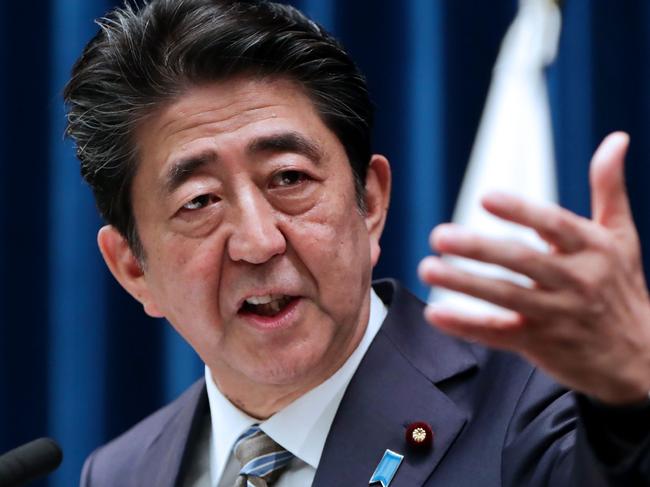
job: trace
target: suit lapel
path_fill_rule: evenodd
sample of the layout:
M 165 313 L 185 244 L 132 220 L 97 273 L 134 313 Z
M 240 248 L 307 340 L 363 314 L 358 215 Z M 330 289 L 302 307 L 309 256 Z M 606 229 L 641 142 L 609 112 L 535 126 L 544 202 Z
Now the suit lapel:
M 387 448 L 405 456 L 390 487 L 413 487 L 422 485 L 431 474 L 462 429 L 467 419 L 467 414 L 456 406 L 436 384 L 475 367 L 476 360 L 469 347 L 432 329 L 422 318 L 422 304 L 392 281 L 384 281 L 375 288 L 382 299 L 390 308 L 383 325 L 361 363 L 347 389 L 329 433 L 313 485 L 317 487 L 336 485 L 368 485 L 371 475 Z M 405 432 L 409 424 L 417 421 L 428 422 L 434 433 L 434 445 L 429 451 L 415 452 L 406 443 Z
M 313 487 L 329 487 L 333 485 L 366 485 L 387 448 L 405 456 L 390 487 L 414 487 L 422 485 L 433 471 L 464 426 L 467 416 L 440 389 L 442 381 L 476 367 L 476 359 L 467 345 L 441 334 L 422 320 L 422 303 L 393 281 L 382 281 L 374 288 L 390 309 L 387 317 L 349 385 L 330 430 L 314 481 Z M 151 440 L 139 468 L 136 485 L 155 485 L 159 487 L 175 487 L 181 479 L 190 444 L 200 428 L 204 414 L 209 413 L 205 384 L 201 379 L 174 403 L 175 413 Z M 414 421 L 424 421 L 431 425 L 435 435 L 433 448 L 421 453 L 410 450 L 405 441 L 405 430 Z
M 159 434 L 153 438 L 147 449 L 147 453 L 143 456 L 142 465 L 137 469 L 141 477 L 136 485 L 154 485 L 158 487 L 175 487 L 182 479 L 183 468 L 188 454 L 188 446 L 193 444 L 193 439 L 199 432 L 204 414 L 210 414 L 204 380 L 202 379 L 196 383 L 182 396 L 174 404 L 176 412 L 160 430 Z

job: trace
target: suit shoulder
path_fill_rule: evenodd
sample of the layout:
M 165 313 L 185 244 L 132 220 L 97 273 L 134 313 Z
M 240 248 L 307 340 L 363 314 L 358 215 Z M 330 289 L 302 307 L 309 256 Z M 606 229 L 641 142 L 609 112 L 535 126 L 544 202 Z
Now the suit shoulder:
M 95 487 L 119 485 L 124 486 L 136 485 L 133 480 L 150 450 L 170 424 L 177 420 L 178 416 L 182 414 L 188 417 L 187 426 L 188 433 L 191 422 L 191 417 L 205 388 L 205 381 L 201 379 L 188 388 L 184 393 L 172 402 L 151 414 L 117 437 L 94 451 L 85 461 L 81 477 L 81 487 Z

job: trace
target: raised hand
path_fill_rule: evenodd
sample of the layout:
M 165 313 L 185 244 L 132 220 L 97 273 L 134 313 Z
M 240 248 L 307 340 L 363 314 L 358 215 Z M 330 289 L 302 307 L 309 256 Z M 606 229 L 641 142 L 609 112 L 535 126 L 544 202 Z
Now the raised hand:
M 554 205 L 539 205 L 502 193 L 489 194 L 483 200 L 483 207 L 496 216 L 534 229 L 552 247 L 550 252 L 541 252 L 515 241 L 501 241 L 481 236 L 452 224 L 443 224 L 433 229 L 430 240 L 432 247 L 442 254 L 451 254 L 499 265 L 529 277 L 535 284 L 529 288 L 506 281 L 467 273 L 434 256 L 423 259 L 417 271 L 426 285 L 439 286 L 480 298 L 508 309 L 508 313 L 475 316 L 435 304 L 425 308 L 425 319 L 445 332 L 494 347 L 515 351 L 553 376 L 564 385 L 610 404 L 632 403 L 646 398 L 650 389 L 650 303 L 643 273 L 638 235 L 631 214 L 624 181 L 624 158 L 630 140 L 625 133 L 610 134 L 602 143 L 591 161 L 592 221 Z

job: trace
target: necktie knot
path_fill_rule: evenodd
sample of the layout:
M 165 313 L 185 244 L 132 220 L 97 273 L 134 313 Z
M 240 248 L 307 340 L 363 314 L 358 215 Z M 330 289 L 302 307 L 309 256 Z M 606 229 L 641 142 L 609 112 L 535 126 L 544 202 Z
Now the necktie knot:
M 258 425 L 253 425 L 239 437 L 234 446 L 234 455 L 242 466 L 235 487 L 266 487 L 275 481 L 293 458 L 293 454 L 287 451 L 274 441 L 261 430 Z

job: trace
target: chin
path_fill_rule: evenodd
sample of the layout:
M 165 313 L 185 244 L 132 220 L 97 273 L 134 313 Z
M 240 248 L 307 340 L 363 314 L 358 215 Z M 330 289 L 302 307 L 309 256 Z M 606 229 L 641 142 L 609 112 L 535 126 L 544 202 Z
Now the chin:
M 251 370 L 249 375 L 255 382 L 278 386 L 301 385 L 309 387 L 314 387 L 328 377 L 322 377 L 325 371 L 322 368 L 325 357 L 320 355 L 317 358 L 311 355 L 307 357 L 295 356 L 290 357 L 286 356 L 276 356 L 261 364 L 253 370 Z

